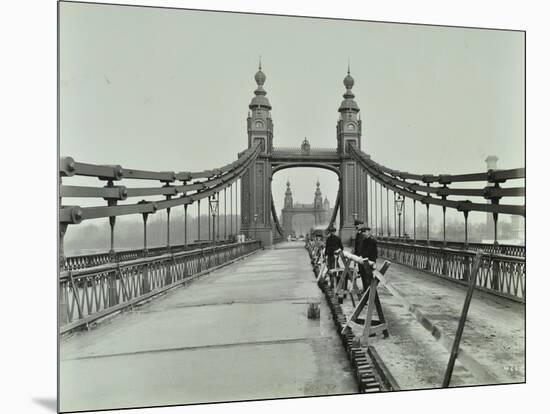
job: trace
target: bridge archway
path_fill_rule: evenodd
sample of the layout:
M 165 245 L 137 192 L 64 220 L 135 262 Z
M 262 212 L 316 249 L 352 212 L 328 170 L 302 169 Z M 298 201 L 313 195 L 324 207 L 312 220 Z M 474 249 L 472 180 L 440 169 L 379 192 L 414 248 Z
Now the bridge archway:
M 241 232 L 262 240 L 262 246 L 269 246 L 273 243 L 274 229 L 277 218 L 272 216 L 274 210 L 271 190 L 273 175 L 277 172 L 288 168 L 307 167 L 319 168 L 335 172 L 339 179 L 338 205 L 340 216 L 340 236 L 348 242 L 354 231 L 354 218 L 367 219 L 367 173 L 351 155 L 350 147 L 361 148 L 361 123 L 358 104 L 353 100 L 355 96 L 352 91 L 354 80 L 351 76 L 349 70 L 343 82 L 346 89 L 343 100 L 338 108 L 339 116 L 336 127 L 336 148 L 312 148 L 306 137 L 299 147 L 274 147 L 273 142 L 274 133 L 271 112 L 272 107 L 263 88 L 266 78 L 260 66 L 255 76 L 257 87 L 249 106 L 247 121 L 248 148 L 259 143 L 261 150 L 254 162 L 241 177 Z
M 339 173 L 331 168 L 302 167 L 293 164 L 277 170 L 272 176 L 272 194 L 276 212 L 282 231 L 282 235 L 285 239 L 290 235 L 294 236 L 299 234 L 299 228 L 304 232 L 308 232 L 311 228 L 326 227 L 331 221 L 335 207 L 339 185 Z M 334 225 L 339 226 L 338 221 Z

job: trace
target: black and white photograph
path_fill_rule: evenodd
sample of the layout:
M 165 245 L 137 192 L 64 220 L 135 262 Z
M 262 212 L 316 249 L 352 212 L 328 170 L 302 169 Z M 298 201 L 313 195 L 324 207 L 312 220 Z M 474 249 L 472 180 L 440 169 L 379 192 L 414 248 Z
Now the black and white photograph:
M 511 18 L 513 8 L 503 7 L 499 18 L 480 5 L 479 16 L 404 6 L 391 15 L 352 2 L 321 6 L 205 2 L 185 1 L 113 2 L 51 1 L 48 29 L 54 49 L 41 49 L 30 6 L 26 30 L 34 31 L 35 49 L 13 47 L 21 55 L 55 58 L 50 64 L 20 64 L 24 92 L 11 106 L 38 105 L 29 98 L 41 70 L 49 75 L 48 133 L 17 140 L 25 149 L 14 151 L 6 175 L 13 183 L 5 220 L 17 228 L 11 244 L 25 255 L 5 254 L 16 265 L 20 286 L 9 308 L 18 330 L 5 327 L 4 344 L 24 350 L 24 358 L 7 351 L 17 368 L 5 377 L 27 385 L 31 406 L 44 412 L 261 412 L 407 411 L 420 413 L 480 411 L 515 412 L 530 399 L 545 357 L 531 350 L 530 342 L 545 348 L 544 271 L 539 259 L 545 231 L 544 218 L 530 214 L 545 209 L 543 164 L 529 161 L 528 153 L 546 154 L 528 144 L 527 135 L 542 137 L 541 131 L 528 128 L 530 50 L 530 25 Z M 40 128 L 40 118 L 7 116 L 24 128 Z M 47 378 L 48 388 L 37 393 L 38 378 Z M 25 187 L 38 193 L 22 202 Z M 35 160 L 46 159 L 48 168 L 41 168 Z M 34 141 L 51 141 L 47 150 Z M 25 184 L 20 172 L 34 176 Z M 527 229 L 527 192 L 529 196 L 529 233 Z M 29 213 L 12 209 L 21 204 Z M 530 278 L 527 284 L 527 244 Z M 43 222 L 51 227 L 35 231 Z
M 59 372 L 59 408 L 62 412 L 442 388 L 525 382 L 525 200 L 524 35 L 523 31 L 435 26 L 63 2 L 59 3 Z

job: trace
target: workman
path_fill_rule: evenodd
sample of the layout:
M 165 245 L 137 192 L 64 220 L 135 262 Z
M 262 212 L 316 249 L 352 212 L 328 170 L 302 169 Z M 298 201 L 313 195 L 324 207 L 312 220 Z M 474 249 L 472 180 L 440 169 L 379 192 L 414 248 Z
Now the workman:
M 359 271 L 363 286 L 364 292 L 370 286 L 373 275 L 373 270 L 376 266 L 376 261 L 378 257 L 378 253 L 376 240 L 372 237 L 371 228 L 364 224 L 360 224 L 359 229 L 362 234 L 361 239 L 362 239 L 358 255 L 362 257 L 365 261 L 359 267 Z
M 335 258 L 334 253 L 339 250 L 343 250 L 343 245 L 341 239 L 335 234 L 336 230 L 334 226 L 329 226 L 327 230 L 329 234 L 326 240 L 325 249 L 324 255 L 327 262 L 327 266 L 328 270 L 335 268 Z

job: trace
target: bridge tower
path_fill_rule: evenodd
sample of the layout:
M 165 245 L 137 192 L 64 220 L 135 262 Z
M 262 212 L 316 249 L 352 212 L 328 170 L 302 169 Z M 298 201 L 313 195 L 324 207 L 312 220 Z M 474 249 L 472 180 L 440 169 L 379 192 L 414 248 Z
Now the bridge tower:
M 266 92 L 263 87 L 267 76 L 263 73 L 260 60 L 259 68 L 255 76 L 257 87 L 254 92 L 254 96 L 249 105 L 249 111 L 247 119 L 248 148 L 259 142 L 261 146 L 261 151 L 259 156 L 243 175 L 241 182 L 241 230 L 250 237 L 261 240 L 263 247 L 271 246 L 272 242 L 271 201 L 271 189 L 272 171 L 270 159 L 273 148 L 273 124 L 271 116 L 271 105 L 266 96 Z
M 340 113 L 336 128 L 337 134 L 337 147 L 340 160 L 340 175 L 342 194 L 340 209 L 340 236 L 344 243 L 348 243 L 354 234 L 354 221 L 355 217 L 367 223 L 367 174 L 349 154 L 349 145 L 361 149 L 361 122 L 359 114 L 360 109 L 354 99 L 355 96 L 352 91 L 354 80 L 350 73 L 349 64 L 347 74 L 343 82 L 346 90 L 343 95 L 344 99 L 337 111 Z

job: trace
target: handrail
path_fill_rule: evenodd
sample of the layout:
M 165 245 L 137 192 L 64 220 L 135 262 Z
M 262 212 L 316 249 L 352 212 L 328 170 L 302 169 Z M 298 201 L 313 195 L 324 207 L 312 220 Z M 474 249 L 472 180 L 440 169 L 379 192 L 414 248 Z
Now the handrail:
M 64 281 L 71 275 L 75 277 L 101 273 L 118 269 L 120 267 L 126 267 L 151 263 L 169 258 L 177 258 L 194 255 L 199 252 L 205 253 L 218 250 L 222 248 L 230 248 L 239 245 L 245 245 L 254 243 L 257 241 L 251 240 L 240 243 L 235 243 L 212 246 L 204 248 L 196 248 L 198 249 L 163 254 L 128 260 L 123 262 L 109 263 L 79 269 L 69 270 L 63 270 L 59 272 L 59 280 Z

